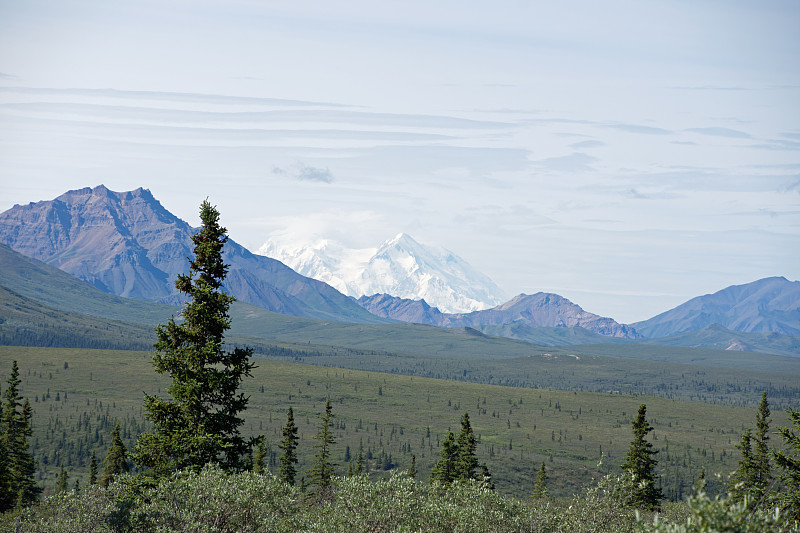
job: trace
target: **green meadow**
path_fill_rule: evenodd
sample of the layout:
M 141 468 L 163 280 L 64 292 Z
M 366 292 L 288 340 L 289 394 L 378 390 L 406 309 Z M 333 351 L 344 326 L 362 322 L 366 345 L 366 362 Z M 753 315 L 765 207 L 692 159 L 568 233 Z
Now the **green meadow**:
M 336 441 L 334 456 L 338 474 L 345 474 L 360 451 L 372 478 L 386 477 L 391 469 L 408 469 L 414 454 L 420 479 L 426 480 L 439 456 L 439 444 L 449 430 L 458 431 L 461 414 L 468 412 L 479 440 L 478 457 L 488 466 L 499 493 L 527 497 L 542 461 L 548 466 L 550 492 L 557 496 L 569 496 L 605 473 L 617 472 L 631 441 L 630 423 L 641 403 L 647 404 L 648 419 L 655 429 L 649 437 L 658 451 L 658 472 L 664 494 L 676 500 L 686 496 L 704 468 L 711 492 L 723 488 L 714 475 L 726 476 L 735 469 L 739 456 L 736 446 L 744 429 L 753 424 L 755 409 L 617 392 L 592 392 L 504 386 L 262 359 L 257 359 L 258 366 L 244 383 L 244 392 L 251 398 L 242 430 L 246 435 L 264 435 L 271 446 L 270 461 L 274 467 L 279 452 L 277 445 L 288 407 L 292 405 L 300 431 L 299 464 L 300 478 L 311 465 L 319 418 L 328 397 L 333 402 Z M 142 408 L 143 393 L 162 393 L 168 385 L 168 378 L 155 374 L 150 363 L 151 352 L 1 346 L 0 373 L 4 380 L 14 359 L 19 362 L 23 396 L 30 399 L 34 408 L 32 448 L 38 467 L 38 481 L 49 493 L 61 464 L 66 466 L 72 482 L 85 484 L 92 450 L 102 461 L 115 420 L 121 421 L 125 445 L 133 447 L 137 433 L 147 427 Z M 773 408 L 773 426 L 787 424 L 783 411 Z M 533 364 L 524 372 L 536 372 Z

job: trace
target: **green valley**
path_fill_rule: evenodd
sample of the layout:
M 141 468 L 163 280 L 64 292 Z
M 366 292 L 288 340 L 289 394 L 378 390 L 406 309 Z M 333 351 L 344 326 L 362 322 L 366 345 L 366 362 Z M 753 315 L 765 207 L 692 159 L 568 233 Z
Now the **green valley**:
M 712 473 L 726 475 L 735 469 L 739 454 L 735 447 L 744 428 L 752 424 L 754 410 L 636 395 L 506 387 L 261 360 L 242 390 L 251 398 L 243 430 L 248 435 L 264 434 L 271 447 L 270 457 L 274 472 L 278 443 L 288 407 L 292 405 L 300 432 L 300 476 L 309 466 L 313 454 L 312 439 L 327 397 L 332 400 L 337 440 L 334 456 L 338 472 L 343 475 L 360 450 L 374 478 L 384 477 L 391 468 L 407 469 L 414 454 L 420 479 L 426 480 L 439 455 L 439 443 L 449 429 L 456 430 L 462 412 L 469 412 L 479 442 L 478 457 L 489 466 L 499 492 L 524 497 L 530 492 L 539 464 L 545 460 L 551 479 L 551 494 L 569 496 L 601 474 L 618 471 L 630 441 L 630 423 L 639 404 L 646 402 L 659 462 L 658 468 L 664 493 L 677 499 L 688 494 L 702 468 L 713 481 Z M 9 369 L 11 360 L 19 360 L 23 396 L 30 398 L 34 408 L 34 451 L 40 483 L 50 492 L 60 464 L 65 464 L 73 481 L 80 477 L 84 485 L 92 450 L 102 459 L 115 421 L 120 420 L 125 444 L 130 448 L 145 424 L 142 412 L 143 392 L 161 393 L 167 382 L 152 372 L 149 352 L 51 348 L 0 347 L 0 368 Z M 785 424 L 784 413 L 776 410 L 773 425 Z

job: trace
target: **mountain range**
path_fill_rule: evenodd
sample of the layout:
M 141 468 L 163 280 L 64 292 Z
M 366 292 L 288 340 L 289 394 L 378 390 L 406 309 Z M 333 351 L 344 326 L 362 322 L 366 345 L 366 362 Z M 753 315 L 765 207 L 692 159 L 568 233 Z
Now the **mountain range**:
M 560 353 L 601 364 L 596 356 L 772 370 L 797 368 L 796 362 L 763 354 L 800 356 L 800 338 L 771 333 L 735 333 L 718 326 L 711 326 L 700 331 L 666 338 L 633 340 L 602 336 L 580 327 L 535 327 L 519 324 L 494 326 L 441 328 L 410 323 L 361 324 L 306 318 L 276 313 L 238 300 L 231 308 L 232 327 L 226 341 L 251 346 L 259 353 L 274 354 L 285 348 L 296 354 L 349 354 L 359 358 L 373 359 L 378 354 L 388 355 L 389 369 L 396 368 L 399 354 L 414 354 L 439 360 L 443 357 L 465 360 L 508 358 L 519 361 L 537 353 L 549 357 L 563 347 Z M 127 349 L 150 349 L 155 339 L 153 326 L 181 313 L 181 307 L 121 297 L 104 292 L 56 268 L 0 245 L 0 345 Z M 762 353 L 746 355 L 746 351 Z
M 448 314 L 431 307 L 424 301 L 415 301 L 382 294 L 359 298 L 358 303 L 373 314 L 402 321 L 420 323 L 442 327 L 473 327 L 507 325 L 521 325 L 537 327 L 564 328 L 580 327 L 603 336 L 633 339 L 642 337 L 632 327 L 618 323 L 612 319 L 603 317 L 587 312 L 567 299 L 556 294 L 540 292 L 532 295 L 521 294 L 507 302 L 490 309 L 463 314 Z
M 192 254 L 191 237 L 196 230 L 169 212 L 145 189 L 115 193 L 101 186 L 70 191 L 53 200 L 15 206 L 0 214 L 0 242 L 25 255 L 57 267 L 103 291 L 125 297 L 164 303 L 179 303 L 181 297 L 174 285 L 175 277 L 188 269 L 186 258 Z M 364 323 L 379 323 L 385 320 L 372 315 L 327 284 L 300 275 L 279 261 L 252 253 L 230 239 L 224 247 L 224 260 L 230 265 L 225 284 L 226 290 L 238 299 L 276 312 L 298 316 Z
M 448 314 L 422 300 L 380 293 L 351 299 L 326 283 L 300 275 L 278 260 L 254 254 L 231 240 L 225 246 L 225 260 L 230 266 L 225 289 L 239 299 L 237 310 L 251 304 L 241 319 L 272 311 L 269 325 L 287 315 L 329 321 L 325 324 L 392 324 L 408 322 L 438 326 L 476 335 L 497 335 L 532 343 L 553 345 L 633 342 L 766 352 L 784 355 L 800 355 L 800 283 L 776 277 L 730 287 L 692 300 L 648 320 L 628 325 L 587 312 L 563 297 L 553 293 L 520 294 L 509 301 L 487 309 Z M 119 193 L 100 186 L 70 191 L 53 200 L 13 207 L 0 215 L 0 244 L 0 269 L 5 301 L 24 297 L 54 308 L 114 320 L 124 320 L 147 324 L 157 323 L 174 312 L 181 299 L 172 282 L 177 274 L 186 271 L 186 258 L 192 254 L 191 237 L 196 230 L 170 213 L 145 188 Z M 371 255 L 377 265 L 383 263 L 393 284 L 400 282 L 403 272 L 413 273 L 442 264 L 441 257 L 402 233 Z M 119 301 L 86 296 L 87 286 L 68 284 L 71 274 Z M 64 309 L 64 298 L 84 302 L 81 309 Z M 38 315 L 32 311 L 20 315 L 10 308 L 6 309 L 17 320 Z M 39 261 L 61 269 L 42 275 Z M 159 307 L 137 305 L 136 300 L 172 304 Z M 464 266 L 449 271 L 469 273 Z M 19 307 L 32 309 L 32 304 L 22 302 Z M 394 268 L 414 263 L 418 268 Z M 286 328 L 297 328 L 299 324 L 287 322 Z M 108 329 L 118 328 L 119 324 L 107 324 Z M 258 321 L 258 328 L 272 327 Z M 76 324 L 89 323 L 82 318 Z
M 456 254 L 444 248 L 422 244 L 406 233 L 400 233 L 374 249 L 352 249 L 332 240 L 325 239 L 301 246 L 282 246 L 270 239 L 257 252 L 279 260 L 301 274 L 328 283 L 343 293 L 356 298 L 363 296 L 383 293 L 406 299 L 422 300 L 446 313 L 462 313 L 485 309 L 501 304 L 504 300 L 503 292 L 489 277 L 480 272 Z
M 734 285 L 711 294 L 696 297 L 672 309 L 649 319 L 631 325 L 641 334 L 649 338 L 664 337 L 703 329 L 716 323 L 730 330 L 744 332 L 772 332 L 787 335 L 800 335 L 800 281 L 790 281 L 783 277 L 770 277 L 741 285 Z

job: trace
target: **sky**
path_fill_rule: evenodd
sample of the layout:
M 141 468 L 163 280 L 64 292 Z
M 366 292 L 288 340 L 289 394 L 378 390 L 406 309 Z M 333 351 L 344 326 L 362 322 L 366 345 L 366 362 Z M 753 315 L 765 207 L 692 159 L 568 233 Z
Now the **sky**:
M 295 245 L 326 237 L 356 248 L 373 247 L 403 231 L 420 242 L 447 247 L 491 278 L 508 294 L 556 292 L 591 312 L 629 323 L 649 318 L 696 296 L 773 275 L 800 280 L 800 4 L 794 0 L 759 2 L 733 0 L 613 1 L 329 1 L 168 0 L 131 2 L 0 0 L 0 212 L 19 204 L 52 199 L 68 190 L 103 185 L 114 191 L 148 188 L 167 210 L 197 226 L 199 205 L 205 197 L 217 206 L 232 239 L 254 251 L 268 239 Z

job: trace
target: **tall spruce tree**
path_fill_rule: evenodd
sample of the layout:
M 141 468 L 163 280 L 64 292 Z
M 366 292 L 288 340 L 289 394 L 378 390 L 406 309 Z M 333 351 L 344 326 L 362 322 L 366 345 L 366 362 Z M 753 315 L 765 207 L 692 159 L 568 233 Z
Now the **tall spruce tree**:
M 431 472 L 431 482 L 436 481 L 445 484 L 455 481 L 486 480 L 491 484 L 491 477 L 486 466 L 479 463 L 476 455 L 477 443 L 470 421 L 468 413 L 464 413 L 461 420 L 461 429 L 457 438 L 451 430 L 441 444 L 440 459 L 433 468 Z M 482 470 L 478 474 L 478 469 Z
M 532 494 L 532 498 L 538 499 L 547 497 L 548 493 L 547 484 L 548 477 L 546 473 L 545 465 L 545 461 L 542 461 L 540 470 L 538 472 L 537 477 L 534 483 Z
M 265 474 L 265 463 L 266 457 L 269 451 L 269 447 L 266 443 L 266 439 L 264 435 L 260 435 L 257 439 L 252 455 L 252 471 L 257 474 Z
M 325 412 L 321 420 L 318 433 L 314 438 L 320 442 L 314 446 L 318 449 L 315 455 L 315 463 L 309 472 L 312 484 L 316 486 L 318 496 L 324 497 L 330 487 L 334 471 L 335 464 L 331 460 L 331 448 L 335 441 L 332 429 L 332 421 L 333 417 L 330 399 L 327 399 L 325 407 Z
M 113 430 L 111 444 L 108 450 L 104 461 L 105 467 L 99 483 L 103 487 L 107 487 L 114 478 L 120 474 L 129 472 L 130 464 L 129 466 L 127 450 L 121 438 L 120 425 L 119 421 L 117 421 Z
M 737 470 L 731 475 L 729 489 L 729 493 L 733 502 L 742 502 L 746 496 L 751 502 L 753 499 L 753 489 L 756 483 L 755 477 L 755 469 L 752 450 L 752 435 L 751 428 L 747 428 L 743 434 L 740 443 L 736 446 L 740 451 L 741 457 L 738 463 Z
M 294 422 L 293 411 L 291 407 L 288 408 L 287 421 L 282 431 L 282 439 L 279 448 L 283 451 L 279 461 L 280 465 L 279 476 L 281 480 L 292 485 L 294 484 L 297 472 L 295 466 L 298 461 L 296 451 L 298 440 L 298 429 Z
M 753 450 L 753 466 L 754 496 L 757 500 L 761 500 L 765 496 L 772 479 L 772 473 L 771 456 L 769 448 L 769 439 L 770 409 L 768 404 L 766 391 L 764 391 L 756 413 L 755 432 Z
M 737 469 L 731 476 L 729 490 L 734 502 L 740 502 L 747 498 L 750 506 L 754 507 L 759 505 L 767 495 L 768 488 L 773 479 L 772 475 L 771 454 L 768 443 L 769 437 L 770 410 L 767 399 L 766 392 L 764 392 L 756 413 L 756 428 L 754 436 L 750 427 L 743 434 L 740 444 L 736 446 L 742 454 Z
M 784 450 L 772 450 L 772 454 L 780 473 L 780 477 L 786 488 L 775 496 L 776 501 L 793 520 L 800 522 L 800 412 L 788 408 L 787 413 L 792 425 L 778 428 L 778 434 L 783 438 Z
M 646 420 L 646 405 L 642 404 L 639 408 L 637 417 L 632 423 L 632 430 L 634 437 L 622 468 L 632 476 L 635 484 L 629 503 L 633 506 L 646 509 L 658 509 L 663 498 L 662 492 L 656 485 L 656 478 L 654 469 L 658 461 L 653 457 L 658 451 L 653 449 L 653 445 L 644 439 L 648 433 L 654 429 Z
M 8 465 L 5 441 L 6 439 L 6 433 L 2 421 L 2 416 L 0 416 L 0 513 L 1 513 L 10 508 L 10 477 Z M 2 415 L 2 405 L 0 405 L 0 415 Z
M 188 468 L 199 470 L 204 464 L 216 462 L 225 470 L 240 470 L 251 444 L 240 435 L 239 428 L 243 421 L 239 414 L 247 407 L 248 398 L 237 392 L 244 377 L 249 377 L 253 368 L 250 349 L 235 348 L 231 351 L 223 350 L 224 333 L 230 327 L 229 308 L 234 298 L 221 290 L 229 267 L 223 263 L 222 250 L 227 240 L 226 229 L 219 226 L 219 212 L 206 199 L 200 207 L 201 229 L 193 236 L 194 258 L 189 260 L 190 274 L 177 276 L 176 287 L 190 299 L 183 308 L 181 323 L 171 318 L 166 325 L 158 325 L 153 363 L 157 373 L 169 373 L 173 381 L 168 390 L 172 400 L 145 394 L 146 417 L 153 423 L 153 432 L 140 434 L 134 456 L 136 463 L 157 475 L 166 475 L 176 470 Z
M 455 469 L 454 476 L 455 480 L 464 481 L 479 478 L 476 471 L 479 466 L 476 454 L 477 444 L 470 422 L 468 413 L 464 413 L 461 422 L 461 430 L 456 440 L 457 446 Z
M 0 512 L 14 508 L 18 509 L 28 506 L 36 500 L 42 489 L 35 484 L 35 461 L 29 450 L 28 438 L 32 435 L 31 421 L 33 412 L 29 401 L 20 397 L 19 388 L 21 383 L 17 361 L 13 361 L 0 414 L 0 439 L 4 454 L 2 462 L 4 466 L 0 469 L 1 482 L 0 501 Z
M 56 480 L 56 492 L 58 493 L 67 491 L 68 478 L 69 476 L 63 464 L 61 464 L 59 473 Z
M 456 464 L 458 456 L 458 447 L 455 438 L 455 436 L 451 430 L 445 439 L 441 444 L 440 459 L 433 468 L 431 472 L 431 482 L 437 481 L 443 484 L 448 484 L 456 479 Z
M 94 451 L 92 451 L 89 468 L 89 478 L 88 482 L 89 486 L 95 485 L 97 482 L 97 464 L 96 455 Z

